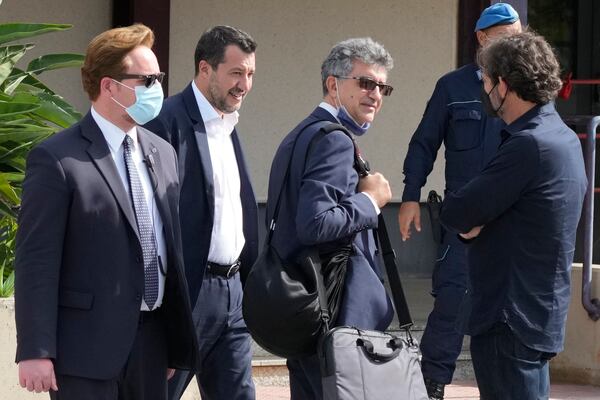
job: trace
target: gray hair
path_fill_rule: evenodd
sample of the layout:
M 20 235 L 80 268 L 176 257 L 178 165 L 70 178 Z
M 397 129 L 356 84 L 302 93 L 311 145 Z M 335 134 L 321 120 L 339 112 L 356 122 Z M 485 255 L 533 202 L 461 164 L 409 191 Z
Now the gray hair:
M 393 68 L 393 59 L 387 50 L 379 43 L 368 37 L 364 38 L 351 38 L 338 43 L 331 50 L 321 67 L 322 87 L 324 97 L 328 92 L 326 85 L 326 81 L 329 76 L 346 76 L 350 74 L 353 68 L 353 61 L 358 60 L 368 65 L 377 65 L 385 68 L 387 72 Z

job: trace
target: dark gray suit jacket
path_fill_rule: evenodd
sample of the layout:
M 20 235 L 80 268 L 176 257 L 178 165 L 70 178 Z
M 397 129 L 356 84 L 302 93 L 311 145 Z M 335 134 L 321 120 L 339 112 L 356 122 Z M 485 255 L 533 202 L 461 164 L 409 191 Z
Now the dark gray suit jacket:
M 57 373 L 96 379 L 110 379 L 116 377 L 126 362 L 138 327 L 138 319 L 144 287 L 142 252 L 133 209 L 102 132 L 89 112 L 80 122 L 42 142 L 29 153 L 23 191 L 16 251 L 16 285 L 17 361 L 36 358 L 53 358 Z M 160 309 L 164 316 L 168 332 L 169 366 L 187 370 L 193 367 L 196 344 L 181 256 L 181 237 L 177 213 L 179 193 L 175 151 L 169 144 L 145 129 L 138 127 L 138 136 L 144 155 L 152 153 L 155 163 L 151 176 L 156 183 L 155 200 L 163 222 L 167 247 L 168 268 L 163 303 Z

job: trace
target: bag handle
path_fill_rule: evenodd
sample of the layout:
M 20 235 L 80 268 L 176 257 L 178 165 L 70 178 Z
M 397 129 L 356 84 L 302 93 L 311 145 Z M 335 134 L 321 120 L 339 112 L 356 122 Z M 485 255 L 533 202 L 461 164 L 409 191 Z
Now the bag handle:
M 385 354 L 379 353 L 374 350 L 374 346 L 372 342 L 366 339 L 362 338 L 358 338 L 356 341 L 356 345 L 362 348 L 368 358 L 375 362 L 385 363 L 394 359 L 399 355 L 402 347 L 401 342 L 399 347 L 397 341 L 391 339 L 388 343 L 388 346 L 394 350 L 390 353 Z

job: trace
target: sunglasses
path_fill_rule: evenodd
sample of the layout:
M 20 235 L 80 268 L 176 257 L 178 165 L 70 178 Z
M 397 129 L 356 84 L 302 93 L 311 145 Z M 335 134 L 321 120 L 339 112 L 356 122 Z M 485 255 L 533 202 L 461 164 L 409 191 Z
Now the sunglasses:
M 370 78 L 366 77 L 355 77 L 339 76 L 335 76 L 336 78 L 341 79 L 351 79 L 358 80 L 359 87 L 364 90 L 373 91 L 377 86 L 380 90 L 381 95 L 386 96 L 390 96 L 393 90 L 392 86 L 386 84 L 380 83 Z
M 144 86 L 148 88 L 152 87 L 157 80 L 161 84 L 163 80 L 165 75 L 164 71 L 156 74 L 143 75 L 139 74 L 121 74 L 116 77 L 120 80 L 125 79 L 136 79 L 144 81 Z

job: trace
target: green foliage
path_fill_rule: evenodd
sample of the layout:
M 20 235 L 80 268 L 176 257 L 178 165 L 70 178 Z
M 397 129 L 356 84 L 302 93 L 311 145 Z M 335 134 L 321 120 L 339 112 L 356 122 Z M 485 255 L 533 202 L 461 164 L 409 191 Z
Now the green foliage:
M 14 270 L 13 270 L 16 228 L 17 226 L 16 222 L 11 218 L 7 216 L 0 218 L 0 297 L 7 297 L 12 295 L 14 290 Z
M 0 23 L 0 297 L 12 295 L 14 284 L 14 238 L 16 230 L 16 217 L 20 203 L 21 185 L 24 178 L 26 155 L 33 146 L 50 135 L 70 126 L 81 118 L 80 114 L 60 96 L 39 80 L 38 76 L 44 72 L 67 67 L 80 67 L 83 62 L 83 55 L 69 53 L 44 55 L 30 61 L 25 70 L 15 67 L 27 51 L 36 46 L 32 43 L 16 44 L 11 42 L 30 38 L 42 34 L 70 29 L 72 25 L 54 24 Z

